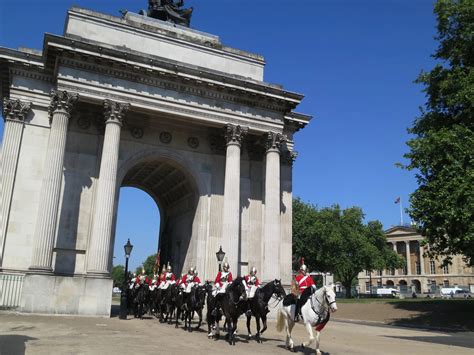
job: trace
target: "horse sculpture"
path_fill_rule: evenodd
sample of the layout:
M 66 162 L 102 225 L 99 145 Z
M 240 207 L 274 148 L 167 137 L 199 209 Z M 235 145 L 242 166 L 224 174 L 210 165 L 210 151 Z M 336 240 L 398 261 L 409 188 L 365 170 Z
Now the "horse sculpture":
M 268 305 L 269 301 L 274 294 L 279 302 L 286 294 L 281 284 L 281 280 L 276 279 L 273 281 L 268 283 L 262 287 L 257 290 L 254 297 L 248 301 L 251 312 L 251 314 L 247 314 L 247 323 L 248 335 L 250 339 L 252 336 L 250 326 L 251 318 L 253 314 L 256 320 L 257 328 L 256 339 L 258 343 L 261 343 L 261 334 L 263 334 L 267 328 L 267 321 Z M 260 331 L 260 318 L 263 324 L 263 327 Z
M 316 353 L 320 355 L 319 345 L 320 341 L 320 332 L 328 322 L 330 317 L 330 312 L 337 312 L 336 296 L 333 288 L 329 286 L 324 286 L 318 290 L 313 286 L 305 290 L 301 296 L 307 299 L 301 308 L 302 319 L 309 336 L 309 342 L 301 344 L 304 347 L 308 347 L 316 340 Z M 277 319 L 277 331 L 281 332 L 285 327 L 286 331 L 286 346 L 290 351 L 294 351 L 294 343 L 291 337 L 291 333 L 295 323 L 296 297 L 293 295 L 288 295 L 284 300 L 281 308 L 279 309 Z M 316 339 L 313 334 L 312 327 L 316 326 Z

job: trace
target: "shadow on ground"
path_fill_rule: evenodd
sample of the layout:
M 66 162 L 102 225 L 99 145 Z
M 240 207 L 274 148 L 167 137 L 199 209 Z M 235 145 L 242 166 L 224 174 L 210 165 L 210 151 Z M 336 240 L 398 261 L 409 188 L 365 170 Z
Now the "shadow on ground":
M 408 318 L 402 318 L 390 321 L 388 324 L 395 325 L 404 325 L 423 326 L 443 328 L 448 328 L 454 331 L 474 331 L 474 300 L 449 300 L 411 301 L 405 301 L 391 302 L 394 308 L 417 312 L 417 314 Z
M 21 335 L 0 335 L 0 355 L 7 354 L 13 354 L 17 355 L 25 354 L 26 348 L 26 342 L 33 340 L 37 340 L 39 339 Z
M 472 338 L 472 334 L 464 336 L 385 336 L 386 338 L 399 339 L 403 340 L 423 342 L 440 344 L 445 345 L 456 346 L 474 349 L 474 341 Z

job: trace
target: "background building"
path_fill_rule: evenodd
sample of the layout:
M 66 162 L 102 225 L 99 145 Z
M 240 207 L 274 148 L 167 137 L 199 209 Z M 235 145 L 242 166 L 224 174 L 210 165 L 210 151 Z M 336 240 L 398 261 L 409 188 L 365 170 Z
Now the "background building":
M 453 257 L 452 264 L 447 266 L 442 266 L 441 260 L 431 259 L 423 255 L 428 246 L 422 246 L 423 237 L 414 228 L 406 226 L 396 226 L 386 230 L 387 241 L 392 245 L 394 250 L 408 261 L 403 269 L 365 271 L 361 272 L 358 277 L 359 283 L 359 288 L 361 293 L 370 293 L 370 288 L 391 287 L 398 288 L 400 292 L 435 293 L 442 287 L 458 286 L 474 292 L 474 268 L 466 266 L 460 254 Z

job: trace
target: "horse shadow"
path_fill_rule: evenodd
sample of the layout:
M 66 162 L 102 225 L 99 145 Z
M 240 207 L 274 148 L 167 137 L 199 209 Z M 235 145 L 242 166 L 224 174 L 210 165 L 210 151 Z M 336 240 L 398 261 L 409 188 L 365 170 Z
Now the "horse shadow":
M 0 335 L 0 345 L 1 353 L 10 354 L 16 354 L 20 355 L 25 354 L 26 348 L 26 342 L 39 339 L 31 337 L 20 335 Z
M 294 347 L 294 351 L 295 353 L 310 354 L 314 354 L 315 352 L 314 347 L 303 347 L 300 345 L 301 346 L 296 346 Z M 287 350 L 287 347 L 284 345 L 277 345 L 277 347 L 282 349 Z M 328 352 L 321 351 L 321 354 L 324 355 L 330 355 L 330 353 Z

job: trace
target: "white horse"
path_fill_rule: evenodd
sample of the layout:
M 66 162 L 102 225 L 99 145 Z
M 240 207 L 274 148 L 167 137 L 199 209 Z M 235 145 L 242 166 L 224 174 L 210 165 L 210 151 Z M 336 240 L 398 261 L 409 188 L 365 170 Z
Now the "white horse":
M 336 296 L 332 286 L 325 286 L 317 290 L 313 285 L 311 289 L 311 294 L 306 302 L 301 308 L 301 313 L 305 327 L 309 336 L 309 341 L 301 345 L 308 348 L 316 339 L 316 354 L 320 355 L 319 345 L 320 341 L 320 332 L 329 319 L 329 312 L 337 312 Z M 294 320 L 295 318 L 296 305 L 295 303 L 286 306 L 282 304 L 277 316 L 277 331 L 281 332 L 285 326 L 286 332 L 286 346 L 290 351 L 294 351 L 294 344 L 291 335 L 292 330 L 295 324 Z M 316 326 L 316 338 L 314 337 L 312 327 Z

